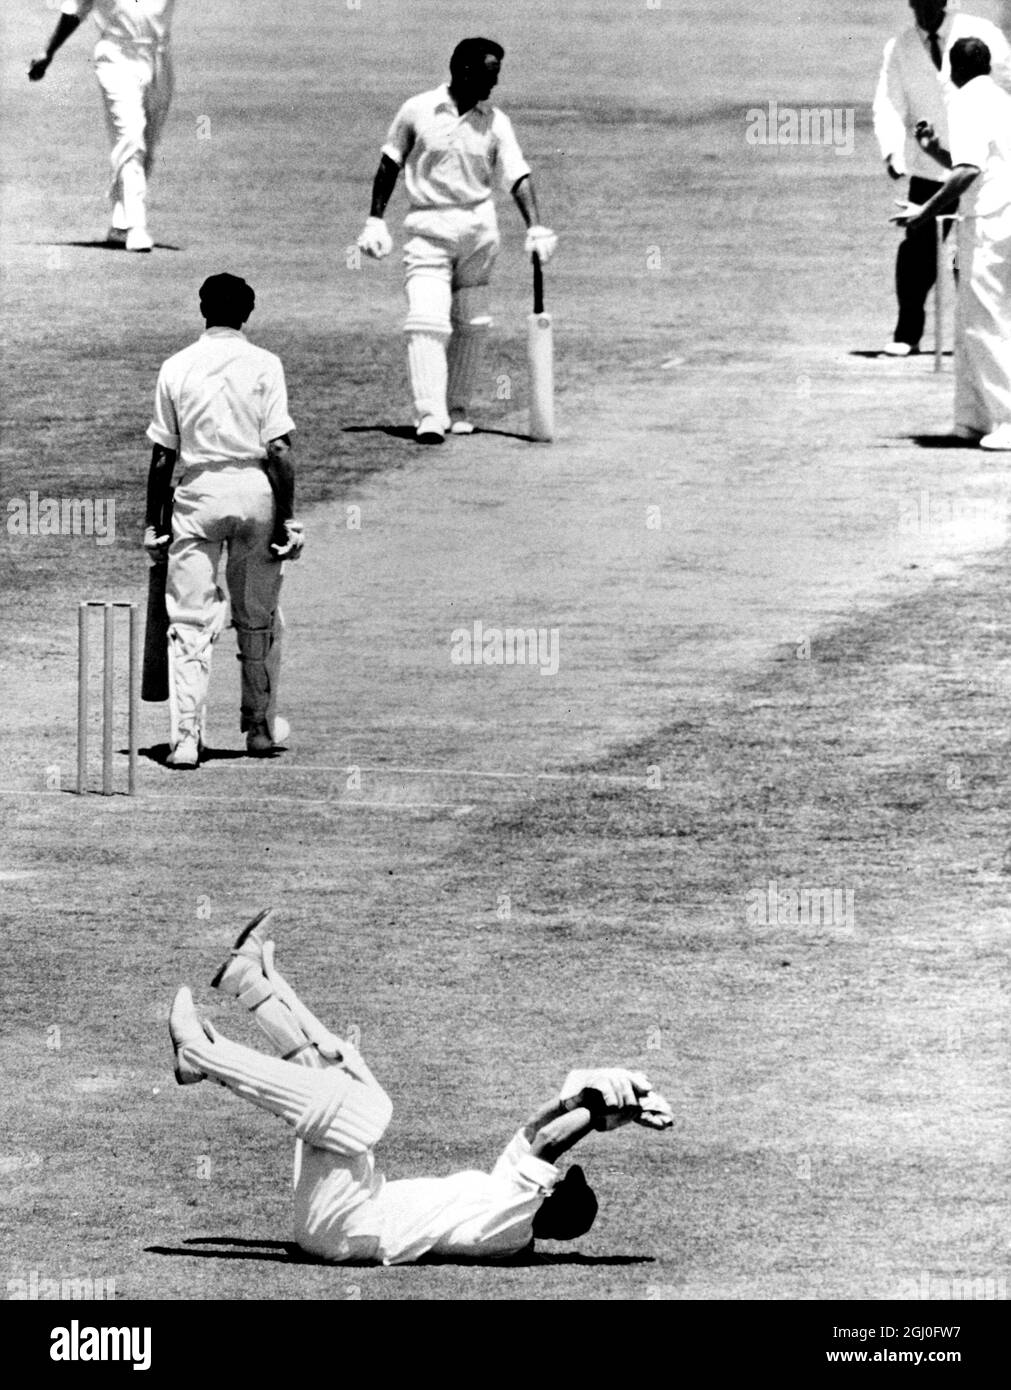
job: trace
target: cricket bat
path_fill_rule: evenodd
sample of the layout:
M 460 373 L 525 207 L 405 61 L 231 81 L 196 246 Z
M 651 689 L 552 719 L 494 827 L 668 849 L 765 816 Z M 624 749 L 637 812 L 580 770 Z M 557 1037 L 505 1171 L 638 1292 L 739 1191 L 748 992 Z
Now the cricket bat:
M 166 589 L 168 561 L 166 556 L 150 565 L 144 638 L 141 697 L 144 702 L 161 702 L 169 699 L 168 652 L 168 619 L 166 605 Z
M 532 255 L 533 266 L 534 298 L 533 312 L 528 316 L 528 350 L 530 377 L 530 415 L 529 433 L 533 439 L 546 442 L 552 440 L 554 432 L 553 345 L 552 317 L 544 309 L 543 271 L 540 258 L 536 252 Z

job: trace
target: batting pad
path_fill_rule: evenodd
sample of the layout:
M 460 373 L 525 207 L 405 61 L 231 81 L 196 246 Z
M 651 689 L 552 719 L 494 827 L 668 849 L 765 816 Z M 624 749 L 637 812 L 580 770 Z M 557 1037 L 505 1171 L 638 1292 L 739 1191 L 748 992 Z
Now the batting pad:
M 409 332 L 407 341 L 409 374 L 416 418 L 418 422 L 427 417 L 433 417 L 445 427 L 448 419 L 446 406 L 447 384 L 447 361 L 444 337 L 430 332 Z
M 345 1156 L 355 1156 L 366 1152 L 382 1137 L 392 1116 L 392 1103 L 379 1086 L 365 1086 L 338 1067 L 318 1070 L 266 1056 L 228 1040 L 212 1029 L 213 1038 L 186 1044 L 182 1051 L 183 1059 L 260 1108 L 282 1117 L 305 1143 Z
M 448 352 L 448 373 L 447 402 L 451 418 L 467 419 L 486 334 L 490 324 L 490 319 L 467 322 L 456 327 L 450 341 Z

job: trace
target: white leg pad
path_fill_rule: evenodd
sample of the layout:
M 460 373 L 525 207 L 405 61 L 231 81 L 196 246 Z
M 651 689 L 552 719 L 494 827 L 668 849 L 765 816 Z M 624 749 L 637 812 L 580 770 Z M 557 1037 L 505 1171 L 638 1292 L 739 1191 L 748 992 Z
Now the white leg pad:
M 471 321 L 456 328 L 451 338 L 448 353 L 448 376 L 447 399 L 451 419 L 468 420 L 477 374 L 490 319 Z
M 408 364 L 416 423 L 427 417 L 434 417 L 445 429 L 448 425 L 447 398 L 447 364 L 445 335 L 413 331 L 407 337 Z
M 338 1067 L 317 1070 L 266 1056 L 225 1039 L 211 1029 L 214 1037 L 186 1044 L 181 1052 L 184 1059 L 224 1086 L 251 1101 L 256 1106 L 283 1118 L 305 1142 L 348 1157 L 366 1152 L 382 1137 L 392 1116 L 392 1103 L 379 1086 L 367 1086 Z
M 275 966 L 275 943 L 268 941 L 263 946 L 263 971 L 265 979 L 275 996 L 288 1010 L 304 1034 L 312 1043 L 327 1063 L 338 1061 L 354 1076 L 366 1084 L 378 1088 L 378 1083 L 356 1048 L 326 1028 L 301 1000 L 293 988 Z

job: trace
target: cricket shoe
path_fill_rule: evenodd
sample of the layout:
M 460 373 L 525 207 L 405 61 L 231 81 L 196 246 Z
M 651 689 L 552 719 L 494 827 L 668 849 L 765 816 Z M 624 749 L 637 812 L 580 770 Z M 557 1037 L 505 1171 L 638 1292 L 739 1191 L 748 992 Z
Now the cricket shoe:
M 1011 423 L 1004 423 L 991 432 L 982 436 L 979 441 L 980 447 L 985 450 L 996 451 L 1011 451 Z
M 125 241 L 125 250 L 132 252 L 151 252 L 155 244 L 147 229 L 142 227 L 135 227 L 127 230 Z
M 918 344 L 913 344 L 897 341 L 892 341 L 885 344 L 881 351 L 881 355 L 902 358 L 914 355 L 918 355 L 920 351 Z
M 197 1014 L 191 992 L 188 987 L 183 986 L 178 991 L 171 1007 L 169 1018 L 169 1030 L 174 1052 L 174 1070 L 177 1082 L 181 1085 L 194 1084 L 205 1079 L 206 1074 L 188 1063 L 181 1056 L 181 1051 L 188 1045 L 199 1043 L 203 1045 L 211 1036 Z
M 442 424 L 435 416 L 426 416 L 418 424 L 416 430 L 416 439 L 419 444 L 428 445 L 436 445 L 443 444 L 445 439 L 445 431 Z
M 275 909 L 266 909 L 257 914 L 244 928 L 236 939 L 229 956 L 211 981 L 211 986 L 235 998 L 248 987 L 250 966 L 254 969 L 257 975 L 262 975 L 264 936 L 260 929 L 273 913 Z
M 450 428 L 450 434 L 461 436 L 472 435 L 475 431 L 475 425 L 465 418 L 453 418 Z
M 192 769 L 198 767 L 200 758 L 200 741 L 199 734 L 195 731 L 183 733 L 170 752 L 166 760 L 168 766 L 181 769 Z

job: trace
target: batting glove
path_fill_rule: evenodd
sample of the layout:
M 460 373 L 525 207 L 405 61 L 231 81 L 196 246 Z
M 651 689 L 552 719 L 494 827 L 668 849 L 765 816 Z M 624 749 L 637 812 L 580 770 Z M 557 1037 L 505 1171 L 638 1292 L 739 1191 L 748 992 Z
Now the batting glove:
M 171 540 L 171 535 L 158 536 L 155 526 L 146 526 L 143 543 L 146 551 L 151 560 L 156 563 L 166 557 Z
M 393 249 L 393 241 L 386 223 L 384 219 L 370 216 L 367 220 L 364 228 L 357 242 L 359 249 L 367 255 L 375 259 L 382 259 L 391 253 Z
M 304 528 L 302 524 L 293 520 L 288 520 L 283 523 L 283 539 L 275 539 L 270 546 L 271 557 L 277 561 L 296 560 L 301 556 L 304 545 Z
M 540 225 L 536 225 L 528 229 L 524 249 L 527 256 L 537 254 L 542 265 L 547 263 L 555 252 L 558 242 L 558 237 L 552 230 Z

